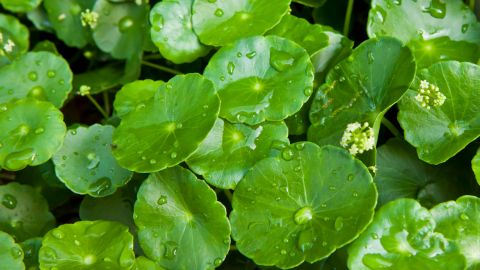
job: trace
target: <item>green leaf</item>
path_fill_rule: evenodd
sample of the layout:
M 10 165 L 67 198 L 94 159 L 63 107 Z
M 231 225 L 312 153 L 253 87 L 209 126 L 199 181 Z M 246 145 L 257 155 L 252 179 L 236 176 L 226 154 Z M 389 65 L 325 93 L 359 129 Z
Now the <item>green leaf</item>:
M 313 7 L 319 7 L 323 5 L 328 0 L 295 0 L 293 1 L 302 4 L 306 6 Z
M 217 46 L 223 46 L 245 37 L 264 34 L 268 30 L 275 26 L 288 11 L 291 0 L 276 0 L 274 5 L 268 0 L 254 0 L 250 1 L 226 0 L 220 0 L 216 1 L 208 0 L 195 0 L 193 4 L 193 14 L 192 18 L 194 30 L 198 35 L 202 43 Z
M 0 32 L 1 36 L 0 43 L 0 68 L 10 63 L 12 59 L 14 59 L 27 52 L 29 45 L 29 33 L 28 28 L 21 23 L 18 19 L 12 16 L 4 14 L 0 14 Z M 9 40 L 14 44 L 10 52 L 5 48 L 8 48 Z
M 24 270 L 25 266 L 23 260 L 24 255 L 20 245 L 16 244 L 13 238 L 8 234 L 4 232 L 0 231 L 0 261 L 2 266 L 9 270 Z
M 48 40 L 44 40 L 35 44 L 34 48 L 31 50 L 34 52 L 39 52 L 43 51 L 52 53 L 58 56 L 61 56 L 56 47 L 55 43 L 52 42 Z
M 465 269 L 465 258 L 459 251 L 455 243 L 449 240 L 444 235 L 435 232 L 435 222 L 430 212 L 413 199 L 399 199 L 385 205 L 377 212 L 373 221 L 357 240 L 349 247 L 348 269 L 355 270 L 387 269 L 404 270 L 411 270 L 413 265 L 417 269 L 458 270 Z
M 312 124 L 308 131 L 308 139 L 320 145 L 339 145 L 348 124 L 355 123 L 368 123 L 374 130 L 376 137 L 379 130 L 381 120 L 385 112 L 400 99 L 408 88 L 414 78 L 416 69 L 414 59 L 409 49 L 393 38 L 381 38 L 379 39 L 372 39 L 364 42 L 353 51 L 352 55 L 335 66 L 327 75 L 325 84 L 320 87 L 313 101 L 310 113 L 310 120 Z
M 151 175 L 142 185 L 138 192 L 134 210 L 134 219 L 138 229 L 140 245 L 147 256 L 154 260 L 167 269 L 213 269 L 221 264 L 229 250 L 230 244 L 230 226 L 227 219 L 225 207 L 216 200 L 215 192 L 204 182 L 196 178 L 194 174 L 187 170 L 177 166 Z
M 26 97 L 30 97 L 51 102 L 58 108 L 62 106 L 72 88 L 72 73 L 67 62 L 60 56 L 47 52 L 29 52 L 16 59 L 11 64 L 0 69 L 0 81 L 2 81 L 2 85 L 0 88 L 0 103 L 8 102 L 14 99 L 18 99 Z
M 480 26 L 473 12 L 461 1 L 425 0 L 411 1 L 372 0 L 367 29 L 369 37 L 388 36 L 396 37 L 404 43 L 409 45 L 414 53 L 419 67 L 426 67 L 440 60 L 453 60 L 477 62 L 479 56 Z
M 93 28 L 93 38 L 98 47 L 103 51 L 109 53 L 115 58 L 122 59 L 126 59 L 143 51 L 144 42 L 147 30 L 149 6 L 145 4 L 138 5 L 132 2 L 118 3 L 112 3 L 107 0 L 97 0 L 94 6 L 93 11 L 99 14 L 97 25 Z
M 113 137 L 113 152 L 120 165 L 132 171 L 141 172 L 153 172 L 177 165 L 189 157 L 206 137 L 217 119 L 220 103 L 212 83 L 199 74 L 178 75 L 160 86 L 153 99 L 137 110 L 130 113 L 123 118 L 119 126 L 115 131 Z
M 193 0 L 167 0 L 158 3 L 153 7 L 150 13 L 150 21 L 152 25 L 151 32 L 151 36 L 154 43 L 159 49 L 162 56 L 171 61 L 178 64 L 192 62 L 198 58 L 204 56 L 209 52 L 211 48 L 200 43 L 199 39 L 193 30 L 192 21 L 192 10 Z
M 20 243 L 21 246 L 24 254 L 24 258 L 23 261 L 27 270 L 35 270 L 39 269 L 38 254 L 42 242 L 42 238 L 38 237 L 34 238 L 32 238 Z
M 139 257 L 137 257 L 136 260 L 134 270 L 163 270 L 163 268 L 161 267 L 153 261 L 145 257 L 141 256 Z
M 67 134 L 63 146 L 52 158 L 55 165 L 56 174 L 63 183 L 72 191 L 79 194 L 87 194 L 93 197 L 103 197 L 114 193 L 116 189 L 126 184 L 132 178 L 132 172 L 120 167 L 111 152 L 112 135 L 115 127 L 96 124 L 89 127 L 80 127 L 70 130 Z
M 312 93 L 313 85 L 313 67 L 305 50 L 290 40 L 274 36 L 262 37 L 256 36 L 239 40 L 220 49 L 211 59 L 204 72 L 205 76 L 214 82 L 222 103 L 220 115 L 231 122 L 255 125 L 267 120 L 272 121 L 280 121 L 300 110 L 301 106 L 306 102 Z
M 50 103 L 31 99 L 22 99 L 14 102 L 6 103 L 0 105 L 0 125 L 2 128 L 0 135 L 0 159 L 1 167 L 7 170 L 16 171 L 20 170 L 28 166 L 34 166 L 42 164 L 48 161 L 52 156 L 62 145 L 66 131 L 66 127 L 63 121 L 63 114 Z
M 463 196 L 455 201 L 451 201 L 440 204 L 430 210 L 437 224 L 436 231 L 443 234 L 447 238 L 456 242 L 458 245 L 461 252 L 467 259 L 467 269 L 470 270 L 480 269 L 480 258 L 479 254 L 480 248 L 480 227 L 477 225 L 480 224 L 480 199 L 473 196 Z
M 118 116 L 122 118 L 130 112 L 133 111 L 142 109 L 145 105 L 145 103 L 152 99 L 158 89 L 164 82 L 162 81 L 142 80 L 144 81 L 135 81 L 125 85 L 116 93 L 115 100 L 113 105 Z
M 480 147 L 472 161 L 472 168 L 474 172 L 476 179 L 480 186 Z
M 64 224 L 48 232 L 43 239 L 39 254 L 39 260 L 41 269 L 103 269 L 110 269 L 127 270 L 133 267 L 135 260 L 135 256 L 133 250 L 133 237 L 128 231 L 127 227 L 116 222 L 104 221 L 79 221 L 72 224 Z
M 416 148 L 419 158 L 426 162 L 433 164 L 439 164 L 451 158 L 471 142 L 480 136 L 480 89 L 480 66 L 468 63 L 461 63 L 454 61 L 448 61 L 435 64 L 426 69 L 420 70 L 415 81 L 405 95 L 399 105 L 400 109 L 398 116 L 399 123 L 405 131 L 405 139 Z M 446 98 L 443 105 L 435 105 L 431 103 L 440 97 L 431 97 L 431 102 L 424 106 L 416 99 L 424 94 L 420 93 L 420 86 L 422 79 L 430 84 L 439 87 L 437 91 Z
M 43 0 L 0 0 L 0 2 L 4 8 L 12 12 L 22 13 L 30 11 L 34 9 L 38 6 L 39 6 L 42 1 Z
M 45 0 L 44 5 L 48 15 L 48 17 L 53 27 L 58 38 L 65 42 L 69 46 L 77 47 L 81 48 L 88 44 L 92 39 L 92 35 L 91 30 L 87 27 L 82 25 L 81 13 L 87 9 L 91 10 L 96 0 Z
M 187 160 L 187 164 L 191 167 L 194 172 L 203 176 L 207 182 L 217 187 L 225 189 L 234 189 L 236 185 L 244 176 L 251 167 L 257 162 L 264 158 L 278 155 L 279 151 L 273 147 L 280 145 L 288 144 L 288 130 L 283 122 L 268 122 L 255 126 L 249 126 L 241 124 L 232 124 L 219 118 L 207 137 L 191 157 Z
M 378 148 L 377 165 L 377 172 L 374 179 L 379 192 L 379 207 L 390 201 L 400 198 L 411 198 L 415 199 L 424 206 L 429 208 L 441 202 L 458 198 L 461 195 L 470 192 L 469 187 L 465 185 L 465 180 L 464 176 L 459 174 L 457 166 L 433 166 L 418 159 L 414 148 L 402 140 L 398 139 L 392 139 L 385 144 Z
M 344 150 L 333 146 L 319 147 L 311 142 L 300 142 L 284 149 L 281 157 L 264 159 L 255 165 L 237 186 L 233 196 L 233 210 L 230 216 L 233 237 L 240 252 L 252 259 L 259 265 L 274 265 L 281 268 L 290 268 L 298 265 L 305 261 L 311 263 L 327 257 L 337 249 L 354 240 L 372 219 L 377 197 L 377 192 L 367 168 L 359 161 L 355 159 Z
M 1 202 L 0 209 L 0 230 L 8 233 L 18 240 L 21 241 L 34 237 L 41 236 L 55 225 L 55 218 L 50 212 L 46 200 L 34 189 L 30 186 L 12 182 L 6 185 L 0 185 L 0 198 Z

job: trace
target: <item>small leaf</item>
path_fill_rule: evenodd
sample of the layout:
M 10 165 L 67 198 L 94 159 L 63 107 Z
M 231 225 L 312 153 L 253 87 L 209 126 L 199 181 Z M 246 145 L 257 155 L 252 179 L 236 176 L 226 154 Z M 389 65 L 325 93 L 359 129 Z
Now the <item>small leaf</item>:
M 24 270 L 25 266 L 23 262 L 24 254 L 21 248 L 10 235 L 4 232 L 0 231 L 0 258 L 1 266 L 9 270 Z
M 147 105 L 144 104 L 152 99 L 158 89 L 164 82 L 162 81 L 142 80 L 144 81 L 135 81 L 125 85 L 116 93 L 114 104 L 113 104 L 118 116 L 122 118 L 127 114 L 132 111 L 140 110 Z
M 220 265 L 230 248 L 230 226 L 227 219 L 225 207 L 216 200 L 215 192 L 204 182 L 196 178 L 194 174 L 187 170 L 177 166 L 150 175 L 148 179 L 142 184 L 138 192 L 134 213 L 134 217 L 138 230 L 140 244 L 147 257 L 154 259 L 159 265 L 168 269 L 212 269 Z

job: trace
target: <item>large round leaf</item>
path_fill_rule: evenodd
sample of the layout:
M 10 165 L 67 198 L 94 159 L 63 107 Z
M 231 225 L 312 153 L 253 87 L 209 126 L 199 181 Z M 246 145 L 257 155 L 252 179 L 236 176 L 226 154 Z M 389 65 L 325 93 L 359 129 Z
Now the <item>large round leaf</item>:
M 233 198 L 233 210 L 230 216 L 233 237 L 236 241 L 237 248 L 245 255 L 261 265 L 273 265 L 283 268 L 291 268 L 305 261 L 312 263 L 324 258 L 356 238 L 372 219 L 377 197 L 377 192 L 367 168 L 344 150 L 333 146 L 319 147 L 311 142 L 298 142 L 284 149 L 281 157 L 265 159 L 257 163 L 237 186 Z
M 465 259 L 455 244 L 440 233 L 434 232 L 436 225 L 430 212 L 413 199 L 399 199 L 385 205 L 377 212 L 373 221 L 357 240 L 350 246 L 348 264 L 350 270 L 365 270 L 380 269 L 411 270 L 413 265 L 416 269 L 459 270 L 466 268 Z
M 480 200 L 478 197 L 470 196 L 464 196 L 459 198 L 456 202 L 451 201 L 440 204 L 430 210 L 437 224 L 436 231 L 443 234 L 447 238 L 456 242 L 458 245 L 461 252 L 467 259 L 467 270 L 475 270 L 480 269 L 480 258 L 479 254 L 480 248 Z
M 195 0 L 193 4 L 193 14 L 192 18 L 194 30 L 198 35 L 202 43 L 217 46 L 223 46 L 245 37 L 256 35 L 261 35 L 277 24 L 280 20 L 288 11 L 291 0 L 276 0 L 274 4 L 267 0 Z
M 412 198 L 417 200 L 425 207 L 429 208 L 441 202 L 458 198 L 460 196 L 471 191 L 465 180 L 464 175 L 459 174 L 459 168 L 453 165 L 437 166 L 433 166 L 419 160 L 414 148 L 404 141 L 399 139 L 393 139 L 378 148 L 377 163 L 377 172 L 374 179 L 379 192 L 379 207 L 390 201 L 400 198 Z
M 472 161 L 472 168 L 474 172 L 476 179 L 480 186 L 480 147 Z
M 419 67 L 426 67 L 440 60 L 477 61 L 479 57 L 480 31 L 480 26 L 474 14 L 462 1 L 424 0 L 412 1 L 372 0 L 367 30 L 370 37 L 387 36 L 395 37 L 411 47 L 415 55 Z
M 42 0 L 0 0 L 0 2 L 4 8 L 12 12 L 27 12 L 32 10 L 39 6 Z
M 275 121 L 282 120 L 300 110 L 301 106 L 307 101 L 312 92 L 313 86 L 313 67 L 306 51 L 295 43 L 286 39 L 274 36 L 262 37 L 256 36 L 239 40 L 232 44 L 222 48 L 212 57 L 204 72 L 205 76 L 215 83 L 222 103 L 220 115 L 231 122 L 242 123 L 253 125 L 260 123 L 266 120 Z
M 151 32 L 152 40 L 159 49 L 161 54 L 167 59 L 175 63 L 185 63 L 194 61 L 198 58 L 206 55 L 210 50 L 210 48 L 200 43 L 199 39 L 193 30 L 192 21 L 192 8 L 193 0 L 167 0 L 158 3 L 153 7 L 150 13 L 150 21 L 152 25 Z
M 50 212 L 46 200 L 33 188 L 27 185 L 23 185 L 16 183 L 11 183 L 9 184 L 0 186 L 0 198 L 1 202 L 0 209 L 0 230 L 10 234 L 19 241 L 22 241 L 37 236 L 41 236 L 55 225 L 55 218 Z
M 113 140 L 114 147 L 113 152 L 119 163 L 124 167 L 137 172 L 152 172 L 176 165 L 188 158 L 198 147 L 212 128 L 217 118 L 220 104 L 219 99 L 215 92 L 213 84 L 208 80 L 197 74 L 189 74 L 175 77 L 168 82 L 160 86 L 153 99 L 142 108 L 126 115 L 114 133 Z
M 2 84 L 0 88 L 0 104 L 15 99 L 30 97 L 51 102 L 59 109 L 63 104 L 72 88 L 72 73 L 67 62 L 61 57 L 48 52 L 30 52 L 18 58 L 11 64 L 5 67 L 0 70 L 0 80 Z
M 480 136 L 480 67 L 474 64 L 451 61 L 437 63 L 417 73 L 417 78 L 400 102 L 400 111 L 397 118 L 405 132 L 405 137 L 408 142 L 417 148 L 419 158 L 431 164 L 438 164 L 444 162 L 455 155 L 468 144 Z M 446 98 L 443 105 L 429 107 L 423 106 L 416 96 L 420 95 L 422 80 L 438 87 L 438 91 Z
M 64 224 L 52 230 L 45 235 L 39 253 L 40 269 L 56 269 L 60 270 L 77 269 L 104 269 L 127 270 L 133 267 L 135 260 L 135 256 L 133 250 L 133 237 L 128 231 L 127 227 L 116 222 L 104 221 L 79 221 L 72 224 Z
M 4 232 L 0 231 L 0 260 L 2 268 L 10 270 L 24 270 L 25 268 L 23 261 L 24 254 L 20 246 L 21 245 L 16 244 L 13 238 L 8 234 Z
M 57 37 L 66 43 L 67 45 L 81 48 L 90 42 L 92 38 L 91 30 L 87 27 L 82 25 L 81 12 L 88 9 L 91 10 L 96 0 L 44 0 L 44 6 L 52 26 L 55 30 Z
M 187 170 L 177 166 L 151 175 L 142 185 L 138 192 L 134 210 L 134 219 L 137 226 L 140 244 L 147 257 L 156 260 L 163 268 L 184 270 L 189 269 L 213 269 L 221 264 L 229 250 L 230 244 L 230 226 L 227 219 L 225 207 L 216 200 L 215 192 L 204 182 L 196 178 L 194 174 Z
M 141 108 L 145 106 L 145 103 L 152 99 L 158 89 L 164 82 L 162 81 L 142 80 L 144 81 L 135 81 L 127 84 L 122 87 L 116 94 L 114 104 L 113 104 L 118 116 L 122 118 L 127 114 L 132 111 L 143 109 Z
M 409 49 L 393 38 L 370 39 L 356 48 L 350 57 L 344 60 L 328 73 L 325 84 L 321 86 L 316 95 L 311 107 L 310 118 L 313 125 L 308 129 L 308 139 L 320 145 L 334 144 L 339 145 L 348 124 L 357 122 L 362 123 L 367 122 L 378 133 L 381 120 L 385 112 L 400 99 L 413 81 L 416 69 L 414 59 Z
M 15 171 L 20 170 L 29 165 L 33 166 L 42 164 L 49 160 L 52 156 L 62 145 L 66 131 L 66 127 L 63 121 L 63 114 L 50 103 L 31 99 L 22 99 L 14 102 L 6 103 L 0 105 L 0 125 L 3 129 L 0 133 L 0 159 L 1 167 L 7 170 Z
M 232 124 L 219 118 L 207 137 L 191 157 L 186 161 L 193 171 L 204 176 L 207 182 L 215 186 L 226 189 L 234 189 L 237 184 L 254 164 L 264 158 L 278 154 L 278 150 L 274 146 L 283 143 L 288 144 L 288 130 L 283 122 L 266 122 L 257 126 L 249 126 L 242 124 Z
M 0 56 L 0 68 L 10 63 L 12 59 L 16 58 L 27 51 L 29 46 L 29 33 L 28 28 L 21 23 L 18 19 L 12 16 L 4 14 L 0 14 L 0 31 L 1 35 L 0 44 L 0 48 L 3 52 Z M 10 39 L 14 45 L 10 53 L 6 51 L 4 46 L 8 44 Z
M 113 57 L 122 59 L 127 58 L 142 52 L 147 30 L 149 5 L 144 3 L 138 5 L 132 2 L 116 3 L 106 0 L 96 0 L 93 11 L 99 13 L 98 22 L 93 31 L 93 38 L 98 47 L 105 52 L 110 53 Z
M 56 174 L 61 181 L 72 191 L 79 194 L 87 194 L 94 197 L 103 197 L 114 193 L 117 188 L 126 184 L 132 176 L 132 172 L 120 167 L 111 152 L 111 144 L 114 127 L 95 124 L 89 127 L 80 127 L 70 130 L 67 134 L 63 146 L 53 157 Z

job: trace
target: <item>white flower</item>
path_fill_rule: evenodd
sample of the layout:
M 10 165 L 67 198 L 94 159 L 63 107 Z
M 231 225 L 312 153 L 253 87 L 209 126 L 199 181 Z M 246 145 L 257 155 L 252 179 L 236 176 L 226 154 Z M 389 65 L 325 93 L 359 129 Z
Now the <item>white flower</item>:
M 83 27 L 88 26 L 92 29 L 96 27 L 98 20 L 99 14 L 96 12 L 89 10 L 91 9 L 86 9 L 85 11 L 81 12 L 81 22 Z
M 81 85 L 79 89 L 79 93 L 81 96 L 85 96 L 90 94 L 91 87 L 87 85 Z
M 429 109 L 431 109 L 431 107 L 438 107 L 444 104 L 446 97 L 442 92 L 441 94 L 439 87 L 425 80 L 420 81 L 420 86 L 418 92 L 418 93 L 415 97 L 415 99 L 419 102 L 422 107 Z
M 5 44 L 3 48 L 5 52 L 10 53 L 12 52 L 14 47 L 15 47 L 15 43 L 11 40 L 9 38 L 6 44 Z
M 340 142 L 340 145 L 348 150 L 352 155 L 361 154 L 365 152 L 374 148 L 375 146 L 375 139 L 374 132 L 373 128 L 369 127 L 368 121 L 363 124 L 363 125 L 357 122 L 348 124 L 344 132 Z

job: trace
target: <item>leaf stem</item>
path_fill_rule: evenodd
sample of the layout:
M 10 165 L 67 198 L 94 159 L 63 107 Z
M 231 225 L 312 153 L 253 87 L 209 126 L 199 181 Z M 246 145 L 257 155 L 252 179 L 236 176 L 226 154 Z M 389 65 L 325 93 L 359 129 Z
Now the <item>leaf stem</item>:
M 109 96 L 107 91 L 104 91 L 103 93 L 104 109 L 108 116 L 109 115 L 111 114 L 111 110 Z
M 98 103 L 90 94 L 86 94 L 88 95 L 85 95 L 92 103 L 102 115 L 106 120 L 109 116 L 105 111 Z
M 398 138 L 402 138 L 401 132 L 386 118 L 384 116 L 381 121 L 381 122 L 394 136 Z
M 344 23 L 343 34 L 344 36 L 348 37 L 350 30 L 350 25 L 353 8 L 354 0 L 348 0 L 348 2 L 345 19 Z
M 175 75 L 179 75 L 183 74 L 183 73 L 174 69 L 170 68 L 160 65 L 152 63 L 148 61 L 142 60 L 142 63 L 143 65 L 158 69 L 159 70 Z
M 223 190 L 225 195 L 230 202 L 232 201 L 233 195 L 230 190 L 226 189 L 224 190 Z

